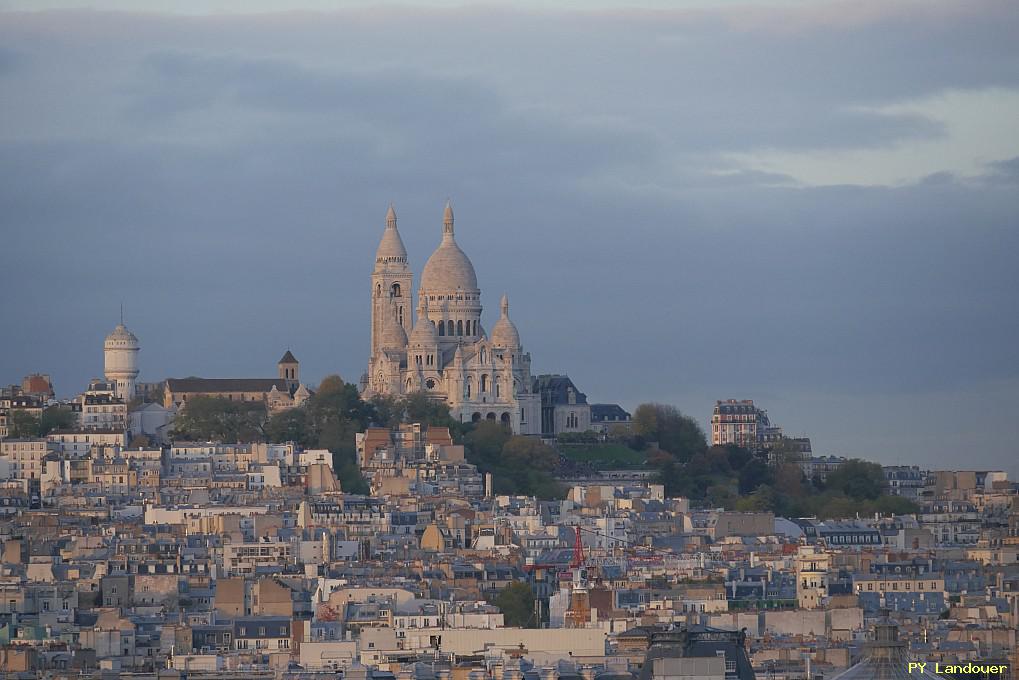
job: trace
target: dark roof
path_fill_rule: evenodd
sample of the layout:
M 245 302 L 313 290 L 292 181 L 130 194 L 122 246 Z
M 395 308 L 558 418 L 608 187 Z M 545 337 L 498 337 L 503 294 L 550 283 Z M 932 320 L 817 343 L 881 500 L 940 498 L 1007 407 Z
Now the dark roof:
M 299 363 L 289 349 L 288 349 L 281 359 L 279 360 L 278 364 L 295 364 Z
M 168 378 L 166 382 L 168 390 L 175 393 L 183 392 L 188 393 L 243 392 L 269 392 L 275 385 L 279 391 L 286 391 L 288 387 L 285 380 L 280 378 L 236 378 L 216 379 L 189 377 L 184 379 Z
M 533 391 L 541 394 L 542 405 L 556 405 L 569 403 L 568 395 L 571 388 L 575 394 L 575 403 L 580 404 L 587 404 L 586 395 L 579 390 L 567 375 L 551 374 L 535 376 L 533 383 Z
M 632 415 L 617 404 L 591 404 L 591 418 L 592 422 L 598 422 L 606 420 L 629 420 Z
M 734 677 L 740 680 L 755 680 L 755 675 L 745 647 L 745 633 L 740 631 L 726 630 L 703 626 L 694 626 L 686 630 L 676 629 L 652 634 L 652 644 L 648 650 L 639 675 L 639 680 L 650 680 L 653 676 L 653 660 L 659 658 L 681 658 L 714 657 L 720 652 L 724 653 L 726 662 L 733 662 L 735 666 Z M 727 678 L 734 676 L 726 673 Z

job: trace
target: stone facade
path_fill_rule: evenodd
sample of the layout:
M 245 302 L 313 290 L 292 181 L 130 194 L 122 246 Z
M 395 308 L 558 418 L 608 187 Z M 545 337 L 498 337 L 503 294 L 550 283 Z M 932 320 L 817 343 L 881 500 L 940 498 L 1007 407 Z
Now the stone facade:
M 421 391 L 448 404 L 454 417 L 462 422 L 489 420 L 504 422 L 517 434 L 540 434 L 541 400 L 532 388 L 531 356 L 523 350 L 518 331 L 509 317 L 508 299 L 503 295 L 500 315 L 489 338 L 481 323 L 481 293 L 472 263 L 455 241 L 452 208 L 446 205 L 441 243 L 424 266 L 419 288 L 416 320 L 411 315 L 413 276 L 397 225 L 396 212 L 390 207 L 371 278 L 371 355 L 367 372 L 361 380 L 362 391 L 366 399 L 376 395 L 401 395 Z

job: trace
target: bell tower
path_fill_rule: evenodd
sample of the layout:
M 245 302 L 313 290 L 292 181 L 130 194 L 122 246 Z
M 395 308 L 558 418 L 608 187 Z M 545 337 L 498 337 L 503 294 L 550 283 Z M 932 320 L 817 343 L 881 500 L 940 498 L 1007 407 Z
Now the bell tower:
M 390 205 L 386 217 L 386 225 L 376 254 L 376 258 L 371 280 L 371 351 L 374 356 L 381 348 L 381 342 L 383 331 L 390 315 L 395 315 L 397 321 L 403 328 L 405 334 L 409 334 L 412 329 L 413 274 L 409 268 L 407 253 L 397 228 L 397 219 L 394 207 Z

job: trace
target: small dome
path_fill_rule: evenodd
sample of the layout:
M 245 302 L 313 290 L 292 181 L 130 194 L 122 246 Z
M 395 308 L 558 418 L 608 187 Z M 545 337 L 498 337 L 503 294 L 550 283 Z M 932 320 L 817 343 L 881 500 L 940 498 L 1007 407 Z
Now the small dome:
M 397 228 L 397 221 L 394 207 L 391 204 L 387 212 L 385 229 L 376 253 L 376 266 L 392 263 L 406 264 L 408 260 L 407 253 L 401 237 Z
M 508 315 L 509 307 L 507 295 L 503 295 L 501 302 L 501 314 L 500 318 L 493 327 L 491 337 L 492 345 L 509 349 L 519 349 L 521 345 L 519 333 L 514 323 L 510 320 Z
M 429 319 L 428 315 L 427 298 L 422 295 L 418 311 L 418 317 L 410 336 L 409 344 L 419 346 L 435 346 L 438 342 L 438 336 L 435 324 Z
M 396 318 L 395 305 L 389 318 L 385 320 L 381 341 L 381 347 L 384 349 L 404 349 L 407 345 L 407 336 L 403 327 Z
M 138 338 L 132 333 L 121 323 L 106 337 L 104 345 L 106 349 L 139 349 L 139 344 Z
M 426 263 L 422 271 L 420 289 L 428 291 L 453 292 L 457 290 L 474 291 L 478 289 L 477 277 L 472 263 L 455 241 L 453 226 L 453 218 L 451 205 L 447 203 L 445 215 L 442 241 Z

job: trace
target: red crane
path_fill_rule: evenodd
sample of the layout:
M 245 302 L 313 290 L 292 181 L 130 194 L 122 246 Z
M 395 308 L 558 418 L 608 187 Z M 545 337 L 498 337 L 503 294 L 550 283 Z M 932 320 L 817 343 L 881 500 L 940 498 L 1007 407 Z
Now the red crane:
M 585 558 L 581 534 L 581 529 L 579 525 L 575 527 L 575 541 L 573 549 L 573 557 L 570 565 L 571 569 L 577 569 L 584 565 Z

